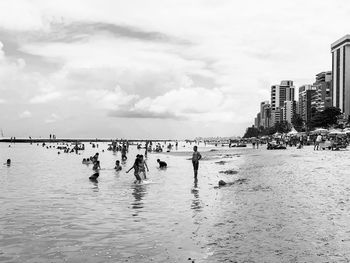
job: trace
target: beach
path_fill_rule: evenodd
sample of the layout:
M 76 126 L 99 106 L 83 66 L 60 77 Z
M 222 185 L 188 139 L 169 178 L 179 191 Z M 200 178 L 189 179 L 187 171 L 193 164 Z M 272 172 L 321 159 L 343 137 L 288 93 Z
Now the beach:
M 254 150 L 249 144 L 247 148 L 233 148 L 198 145 L 203 158 L 199 164 L 198 185 L 194 185 L 191 158 L 192 145 L 181 142 L 178 149 L 168 153 L 148 153 L 147 163 L 150 169 L 148 182 L 135 186 L 133 173 L 125 173 L 132 165 L 136 155 L 145 152 L 131 145 L 122 172 L 115 172 L 113 168 L 116 160 L 121 158 L 120 152 L 107 151 L 107 143 L 99 143 L 99 148 L 92 148 L 89 144 L 81 154 L 57 154 L 57 149 L 27 144 L 0 144 L 1 161 L 11 158 L 11 167 L 0 166 L 0 211 L 2 216 L 0 220 L 0 262 L 7 262 L 316 262 L 348 262 L 350 258 L 349 220 L 350 180 L 348 172 L 350 151 L 314 151 L 311 145 L 299 150 L 293 147 L 277 151 L 266 151 L 266 145 Z M 101 171 L 97 182 L 92 182 L 87 179 L 92 173 L 92 166 L 81 164 L 81 160 L 96 153 L 100 153 Z M 167 170 L 159 170 L 156 162 L 158 158 L 168 163 Z M 219 179 L 232 184 L 218 188 Z

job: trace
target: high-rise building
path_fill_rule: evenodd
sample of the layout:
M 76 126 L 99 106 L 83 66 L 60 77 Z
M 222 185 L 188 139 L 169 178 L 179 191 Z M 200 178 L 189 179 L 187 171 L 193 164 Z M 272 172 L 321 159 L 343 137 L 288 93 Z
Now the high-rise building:
M 335 42 L 331 45 L 332 60 L 333 90 L 333 106 L 338 107 L 345 115 L 347 118 L 350 114 L 350 35 L 346 35 Z
M 273 85 L 271 88 L 271 115 L 272 121 L 274 124 L 283 120 L 283 112 L 284 102 L 287 101 L 294 101 L 294 96 L 295 92 L 293 84 L 293 81 L 289 80 L 284 80 L 283 82 L 282 80 L 280 85 Z
M 296 112 L 296 102 L 294 101 L 285 101 L 284 103 L 284 107 L 282 108 L 283 114 L 283 120 L 288 122 L 289 123 L 293 122 L 292 121 L 292 119 Z
M 311 102 L 312 107 L 316 109 L 318 111 L 322 111 L 327 108 L 332 106 L 332 74 L 331 70 L 326 72 L 322 72 L 316 75 L 316 80 L 314 84 L 312 85 L 316 87 L 315 93 L 312 95 Z
M 264 127 L 265 129 L 266 125 L 266 114 L 265 109 L 268 105 L 269 107 L 269 101 L 264 101 L 260 103 L 260 121 L 259 125 Z
M 316 87 L 312 85 L 304 85 L 300 87 L 299 88 L 299 114 L 307 126 L 310 122 L 313 114 L 312 106 L 311 101 L 312 103 L 312 97 L 316 91 Z

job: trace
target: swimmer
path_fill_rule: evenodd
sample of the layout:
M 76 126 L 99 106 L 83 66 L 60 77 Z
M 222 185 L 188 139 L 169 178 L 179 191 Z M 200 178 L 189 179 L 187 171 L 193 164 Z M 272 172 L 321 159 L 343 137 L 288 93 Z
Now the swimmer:
M 157 159 L 158 165 L 159 163 L 159 168 L 162 169 L 168 168 L 167 167 L 167 163 L 163 161 L 160 161 L 160 159 Z
M 121 171 L 122 170 L 122 166 L 120 165 L 120 161 L 118 160 L 116 160 L 115 167 L 116 172 L 117 171 Z
M 99 173 L 97 172 L 95 173 L 88 178 L 93 181 L 97 181 L 98 176 L 99 178 Z
M 4 165 L 10 166 L 11 164 L 11 159 L 7 159 L 6 163 Z
M 130 170 L 134 169 L 134 175 L 136 179 L 134 182 L 135 183 L 141 183 L 142 180 L 140 176 L 139 175 L 139 156 L 138 154 L 133 165 L 128 171 L 125 172 L 128 173 L 129 173 Z
M 123 161 L 127 160 L 127 156 L 126 155 L 127 149 L 125 144 L 124 144 L 121 151 L 122 155 L 122 161 Z

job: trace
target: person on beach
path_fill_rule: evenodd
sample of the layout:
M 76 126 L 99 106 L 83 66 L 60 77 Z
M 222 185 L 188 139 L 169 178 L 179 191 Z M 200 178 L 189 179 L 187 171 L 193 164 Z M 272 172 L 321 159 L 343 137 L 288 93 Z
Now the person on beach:
M 116 160 L 115 167 L 116 172 L 117 171 L 121 171 L 122 170 L 122 166 L 120 165 L 120 161 L 118 160 Z
M 134 169 L 134 175 L 136 179 L 134 182 L 136 185 L 136 183 L 140 183 L 142 182 L 141 178 L 139 174 L 139 164 L 140 158 L 139 160 L 139 155 L 137 155 L 134 163 L 132 167 L 125 173 L 129 173 L 130 170 Z
M 314 145 L 314 150 L 319 150 L 319 147 L 322 140 L 322 136 L 320 133 L 316 138 Z
M 9 166 L 11 165 L 11 159 L 7 159 L 6 163 L 3 164 Z
M 199 161 L 202 157 L 200 153 L 197 150 L 197 146 L 194 146 L 193 148 L 192 161 L 194 172 L 194 179 L 197 180 L 198 171 L 199 165 Z
M 139 155 L 139 174 L 143 173 L 141 174 L 143 174 L 143 179 L 147 179 L 146 174 L 146 168 L 148 173 L 149 171 L 149 169 L 143 155 Z
M 167 163 L 164 161 L 159 160 L 161 159 L 157 159 L 158 165 L 159 163 L 159 168 L 162 169 L 168 168 L 167 167 Z

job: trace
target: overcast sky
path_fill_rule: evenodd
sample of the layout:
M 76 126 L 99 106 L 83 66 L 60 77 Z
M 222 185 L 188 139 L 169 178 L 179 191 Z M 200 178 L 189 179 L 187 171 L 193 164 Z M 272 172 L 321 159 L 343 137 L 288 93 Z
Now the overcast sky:
M 296 87 L 314 82 L 315 74 L 331 69 L 330 44 L 350 32 L 350 3 L 346 0 L 329 1 L 251 0 L 240 1 L 212 0 L 178 0 L 174 1 L 160 0 L 127 0 L 123 1 L 109 0 L 30 1 L 0 0 L 0 124 L 5 136 L 32 137 L 46 136 L 53 132 L 59 137 L 190 138 L 197 136 L 222 136 L 243 135 L 245 128 L 252 123 L 262 101 L 270 99 L 270 86 L 284 79 L 294 80 Z

